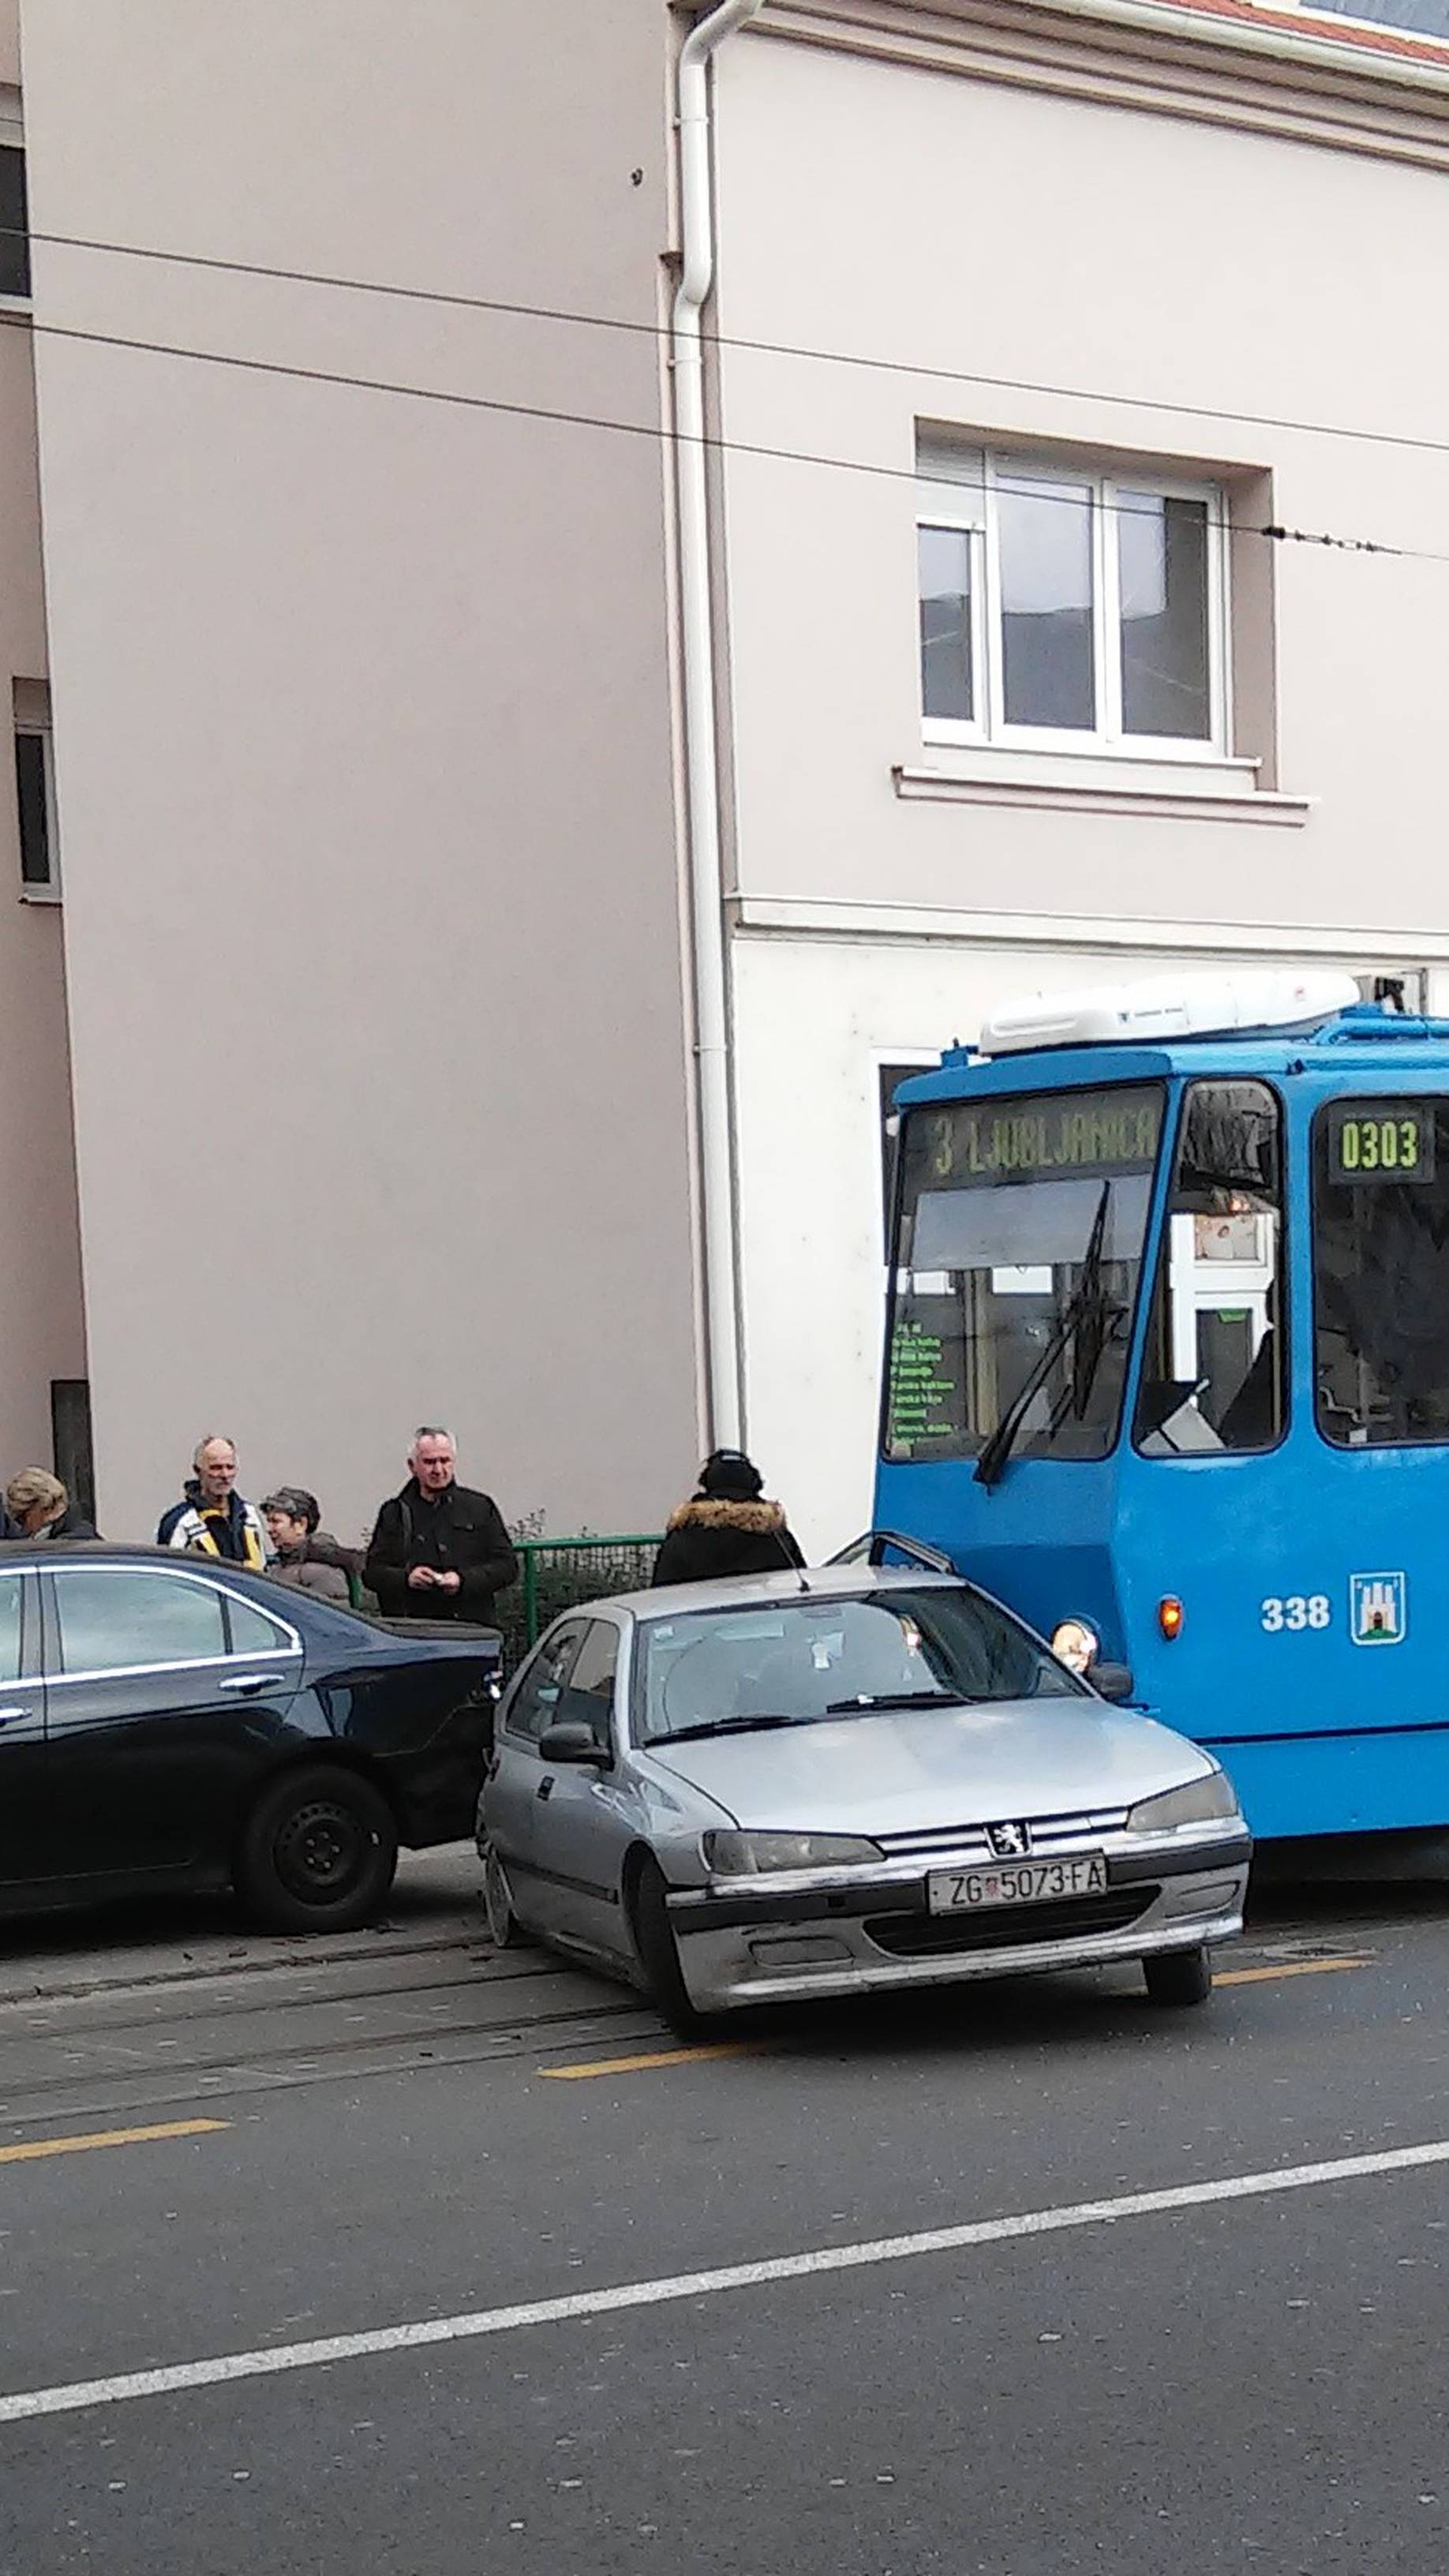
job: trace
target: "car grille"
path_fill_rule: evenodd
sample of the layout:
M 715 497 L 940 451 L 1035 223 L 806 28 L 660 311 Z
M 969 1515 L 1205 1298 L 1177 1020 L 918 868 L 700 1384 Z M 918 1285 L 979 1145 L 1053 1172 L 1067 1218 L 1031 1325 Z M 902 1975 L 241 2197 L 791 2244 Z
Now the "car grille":
M 1124 1930 L 1140 1917 L 1161 1893 L 1157 1885 L 1110 1889 L 1103 1895 L 1007 1909 L 938 1916 L 918 1912 L 868 1917 L 862 1925 L 866 1934 L 881 1950 L 898 1957 L 938 1955 L 1029 1945 Z
M 892 1834 L 876 1834 L 872 1837 L 889 1859 L 930 1860 L 947 1854 L 964 1862 L 993 1858 L 985 1827 L 995 1817 L 965 1823 L 947 1824 Z M 1116 1835 L 1125 1828 L 1127 1809 L 1115 1809 L 1028 1816 L 1032 1853 L 1068 1854 L 1078 1847 L 1098 1845 L 1104 1835 Z M 1020 1816 L 1020 1811 L 1002 1810 L 1002 1816 Z

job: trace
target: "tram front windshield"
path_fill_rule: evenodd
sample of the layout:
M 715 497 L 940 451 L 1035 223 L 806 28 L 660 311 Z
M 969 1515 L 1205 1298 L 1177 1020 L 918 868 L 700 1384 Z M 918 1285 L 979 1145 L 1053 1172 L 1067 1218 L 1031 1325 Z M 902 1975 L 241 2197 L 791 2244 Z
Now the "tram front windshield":
M 1097 1458 L 1115 1443 L 1165 1109 L 1163 1086 L 1138 1084 L 928 1105 L 908 1112 L 901 1137 L 901 1188 L 883 1441 L 888 1460 L 980 1457 L 1030 1388 L 1029 1398 L 1009 1436 L 1015 1457 Z

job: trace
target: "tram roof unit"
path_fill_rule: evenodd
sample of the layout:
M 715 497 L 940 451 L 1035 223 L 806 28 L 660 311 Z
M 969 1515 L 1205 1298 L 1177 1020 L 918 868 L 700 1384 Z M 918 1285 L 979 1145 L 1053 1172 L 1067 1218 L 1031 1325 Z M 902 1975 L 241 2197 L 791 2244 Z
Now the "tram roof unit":
M 1195 974 L 1034 996 L 991 1013 L 975 1046 L 958 1043 L 943 1053 L 939 1069 L 924 1071 L 899 1086 L 901 1105 L 960 1095 L 962 1073 L 971 1075 L 970 1089 L 1000 1093 L 1236 1070 L 1270 1073 L 1313 1068 L 1340 1077 L 1372 1073 L 1449 1084 L 1449 1021 L 1412 1016 L 1361 1001 L 1354 980 L 1336 969 L 1272 970 Z

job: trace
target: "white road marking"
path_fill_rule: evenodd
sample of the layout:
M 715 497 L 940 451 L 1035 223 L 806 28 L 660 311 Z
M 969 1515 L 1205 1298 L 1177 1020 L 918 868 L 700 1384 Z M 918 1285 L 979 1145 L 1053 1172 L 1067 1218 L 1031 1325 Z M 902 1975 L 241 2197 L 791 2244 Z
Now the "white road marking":
M 275 2347 L 235 2352 L 180 2364 L 0 2395 L 0 2425 L 106 2405 L 604 2315 L 982 2246 L 1449 2163 L 1449 2140 L 1153 2190 L 641 2281 L 591 2291 Z

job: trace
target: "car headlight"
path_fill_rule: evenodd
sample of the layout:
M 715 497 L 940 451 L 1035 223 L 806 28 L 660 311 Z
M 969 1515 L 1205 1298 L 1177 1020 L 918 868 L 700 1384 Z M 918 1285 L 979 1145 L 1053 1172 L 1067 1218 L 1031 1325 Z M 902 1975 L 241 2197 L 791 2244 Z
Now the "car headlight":
M 729 1830 L 704 1833 L 700 1842 L 705 1865 L 716 1875 L 738 1875 L 819 1869 L 880 1861 L 884 1857 L 878 1845 L 866 1838 L 828 1834 L 756 1833 Z
M 1139 1802 L 1129 1812 L 1126 1829 L 1132 1833 L 1160 1835 L 1195 1826 L 1237 1818 L 1240 1812 L 1236 1793 L 1226 1773 L 1219 1769 L 1200 1779 Z
M 1079 1677 L 1084 1676 L 1100 1656 L 1100 1642 L 1095 1632 L 1086 1621 L 1070 1618 L 1058 1624 L 1051 1637 L 1051 1650 L 1058 1660 Z

